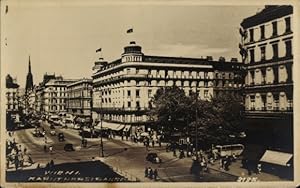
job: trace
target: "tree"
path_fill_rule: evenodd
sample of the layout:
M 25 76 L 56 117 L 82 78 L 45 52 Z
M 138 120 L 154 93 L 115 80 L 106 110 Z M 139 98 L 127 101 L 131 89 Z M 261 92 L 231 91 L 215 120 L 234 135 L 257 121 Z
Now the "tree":
M 184 91 L 179 88 L 175 86 L 171 86 L 173 87 L 166 87 L 158 89 L 156 93 L 152 99 L 151 102 L 153 104 L 153 108 L 150 111 L 148 115 L 154 119 L 155 119 L 158 124 L 165 127 L 166 132 L 172 132 L 175 130 L 182 131 L 184 127 L 184 125 L 183 125 L 185 121 L 189 115 L 191 109 L 189 107 L 191 106 L 191 102 L 190 98 L 185 95 Z
M 241 113 L 243 105 L 242 104 L 242 97 L 238 95 L 234 95 L 233 93 L 226 92 L 221 95 L 220 95 L 213 97 L 211 101 L 216 113 L 219 117 L 220 121 L 219 129 L 222 134 L 218 136 L 224 141 L 227 142 L 236 142 L 240 132 L 244 129 L 243 128 L 241 124 L 242 120 L 242 113 Z
M 151 100 L 153 106 L 148 115 L 150 115 L 160 127 L 164 127 L 165 133 L 171 135 L 171 133 L 181 133 L 181 136 L 190 136 L 194 143 L 197 137 L 199 145 L 203 147 L 208 147 L 212 144 L 225 144 L 237 142 L 239 134 L 242 130 L 241 123 L 242 118 L 241 114 L 242 106 L 242 98 L 228 93 L 212 97 L 211 100 L 201 100 L 197 93 L 191 92 L 189 96 L 186 96 L 183 90 L 175 86 L 171 87 L 160 88 Z

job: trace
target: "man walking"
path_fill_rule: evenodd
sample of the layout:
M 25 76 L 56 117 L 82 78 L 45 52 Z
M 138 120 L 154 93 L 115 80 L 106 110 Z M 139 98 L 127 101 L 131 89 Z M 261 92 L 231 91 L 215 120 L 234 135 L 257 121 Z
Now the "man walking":
M 145 177 L 148 177 L 148 167 L 146 167 L 145 170 Z
M 157 169 L 155 169 L 153 173 L 154 179 L 156 181 L 157 181 L 158 173 Z

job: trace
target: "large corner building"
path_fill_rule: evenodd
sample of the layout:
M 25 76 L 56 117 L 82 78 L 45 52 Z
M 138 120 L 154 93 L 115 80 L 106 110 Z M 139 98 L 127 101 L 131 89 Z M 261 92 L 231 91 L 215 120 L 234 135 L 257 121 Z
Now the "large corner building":
M 237 62 L 237 59 L 233 58 L 228 62 L 222 57 L 217 61 L 212 59 L 212 57 L 198 58 L 168 57 L 145 55 L 142 51 L 142 47 L 133 42 L 124 47 L 124 52 L 119 59 L 108 63 L 102 59 L 95 63 L 93 77 L 93 120 L 98 122 L 102 119 L 102 127 L 118 131 L 123 130 L 132 134 L 138 131 L 146 131 L 151 125 L 149 119 L 146 113 L 151 106 L 150 101 L 156 92 L 160 87 L 171 86 L 175 85 L 184 90 L 187 95 L 192 91 L 199 93 L 199 98 L 209 100 L 212 95 L 221 94 L 225 91 L 239 94 L 243 85 L 243 80 L 241 77 L 242 63 Z
M 247 72 L 245 82 L 245 115 L 250 134 L 249 136 L 253 135 L 252 141 L 256 141 L 264 145 L 269 148 L 291 151 L 293 147 L 293 56 L 292 48 L 293 42 L 293 6 L 266 6 L 262 11 L 250 17 L 246 18 L 242 21 L 241 25 L 245 33 L 242 41 L 242 45 L 248 53 L 245 62 Z

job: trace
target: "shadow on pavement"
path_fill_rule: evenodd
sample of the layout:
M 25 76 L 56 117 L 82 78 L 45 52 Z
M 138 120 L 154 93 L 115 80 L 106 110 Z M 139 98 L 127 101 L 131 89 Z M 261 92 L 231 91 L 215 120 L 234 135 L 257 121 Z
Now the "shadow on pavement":
M 123 148 L 125 149 L 119 149 L 121 150 L 107 155 L 106 157 L 108 157 L 116 155 L 127 151 L 127 148 Z

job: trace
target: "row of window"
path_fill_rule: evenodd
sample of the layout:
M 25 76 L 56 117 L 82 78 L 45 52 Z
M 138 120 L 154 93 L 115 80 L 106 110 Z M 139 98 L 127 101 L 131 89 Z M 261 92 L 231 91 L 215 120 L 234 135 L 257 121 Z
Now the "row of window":
M 65 103 L 65 99 L 53 99 L 52 98 L 51 103 Z
M 126 62 L 141 62 L 142 60 L 142 56 L 126 56 L 125 59 Z
M 72 98 L 77 97 L 91 97 L 91 90 L 83 90 L 81 91 L 76 91 L 70 92 L 68 93 L 68 97 Z
M 61 91 L 65 91 L 68 90 L 64 87 L 49 87 L 49 90 Z
M 263 97 L 259 96 L 253 97 L 246 99 L 246 109 L 249 110 L 256 110 L 260 111 L 271 110 L 269 111 L 278 110 L 293 110 L 293 100 L 289 100 L 285 95 L 279 95 L 281 96 L 276 96 L 280 98 L 276 98 L 272 96 L 267 96 Z
M 69 108 L 76 107 L 91 107 L 91 102 L 89 101 L 69 101 L 67 105 Z
M 52 105 L 54 106 L 50 106 L 50 110 L 52 111 L 61 110 L 65 110 L 65 106 L 57 105 L 59 106 L 56 105 Z
M 16 105 L 8 104 L 7 107 L 8 110 L 17 110 L 18 109 L 18 105 Z
M 107 76 L 102 76 L 102 79 L 100 80 L 104 80 L 116 77 L 124 74 L 127 75 L 139 75 L 137 74 L 147 75 L 148 77 L 165 78 L 200 78 L 213 79 L 213 72 L 209 72 L 199 71 L 200 72 L 194 71 L 186 71 L 166 70 L 152 69 L 146 70 L 148 69 L 130 68 L 126 68 L 124 71 L 124 73 L 120 72 L 106 75 Z
M 280 83 L 284 83 L 292 81 L 292 66 L 289 66 L 281 65 L 273 68 L 269 67 L 265 69 L 257 69 L 254 71 L 249 71 L 245 81 L 246 85 L 254 85 L 267 84 Z
M 111 98 L 102 98 L 101 101 L 102 99 L 102 103 L 111 103 Z M 204 98 L 209 98 L 209 90 L 204 90 Z M 152 90 L 148 90 L 148 98 L 151 98 L 152 96 Z M 136 90 L 136 96 L 137 98 L 140 97 L 140 93 L 139 90 Z M 128 90 L 127 93 L 127 97 L 130 97 L 131 95 L 131 90 Z M 131 101 L 128 101 L 128 107 L 131 107 Z M 188 94 L 189 96 L 192 92 L 192 89 L 191 91 L 190 89 Z M 137 105 L 135 105 L 139 107 L 140 105 L 139 106 L 139 101 L 137 101 Z
M 56 92 L 53 92 L 49 93 L 49 96 L 52 97 L 66 97 L 67 95 L 68 94 L 64 92 L 54 93 Z
M 285 33 L 287 33 L 291 32 L 291 19 L 290 17 L 286 17 L 285 20 Z M 273 21 L 272 24 L 272 33 L 271 37 L 276 37 L 278 34 L 278 26 L 277 21 Z M 265 35 L 265 25 L 261 25 L 260 28 L 260 40 L 264 40 L 266 38 Z M 252 28 L 250 29 L 249 30 L 249 36 L 250 34 L 249 42 L 254 42 L 254 29 Z
M 290 40 L 286 40 L 285 43 L 285 48 L 286 52 L 285 56 L 288 57 L 292 56 L 292 41 Z M 275 59 L 278 58 L 278 43 L 273 43 L 272 45 L 273 57 L 271 58 Z M 260 46 L 261 55 L 261 59 L 259 60 L 258 61 L 265 61 L 266 59 L 266 46 L 264 45 L 265 46 Z M 255 50 L 254 48 L 249 50 L 250 56 L 250 63 L 258 62 L 255 60 Z

